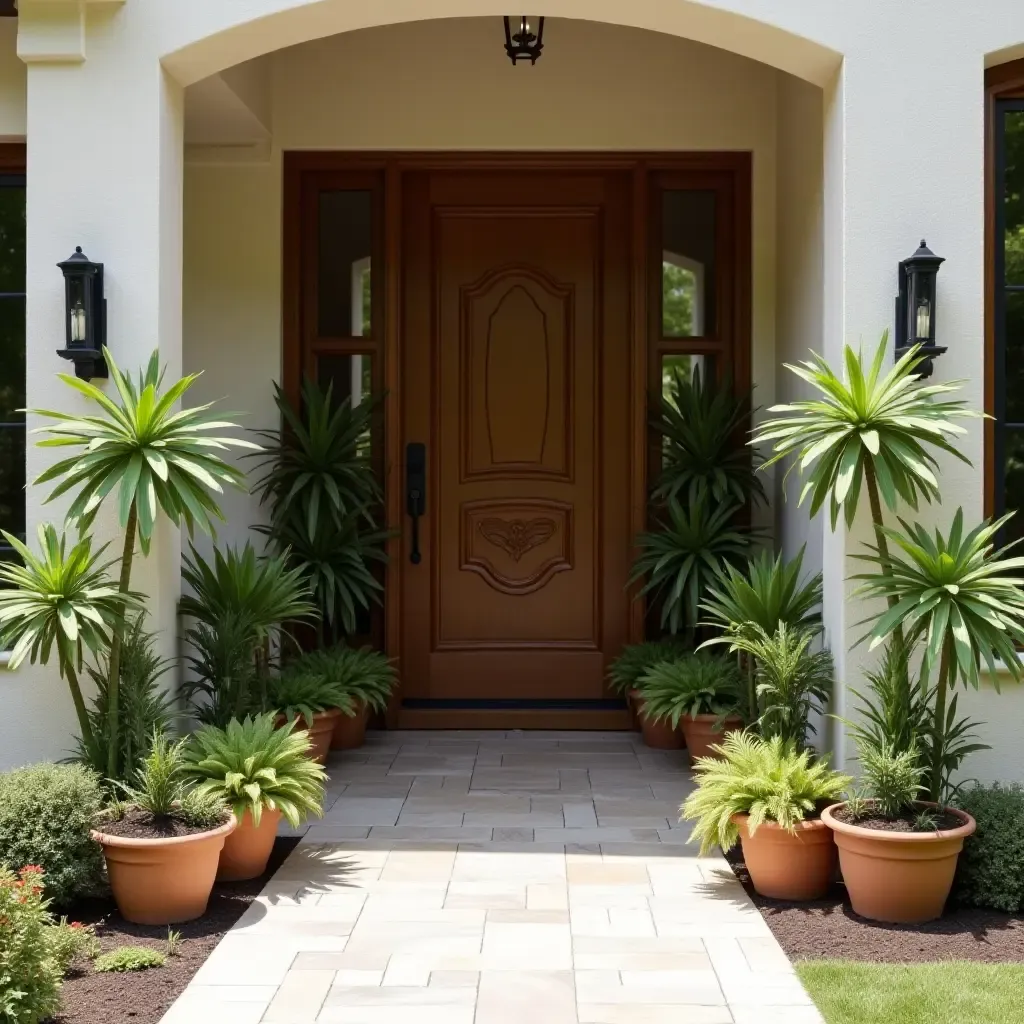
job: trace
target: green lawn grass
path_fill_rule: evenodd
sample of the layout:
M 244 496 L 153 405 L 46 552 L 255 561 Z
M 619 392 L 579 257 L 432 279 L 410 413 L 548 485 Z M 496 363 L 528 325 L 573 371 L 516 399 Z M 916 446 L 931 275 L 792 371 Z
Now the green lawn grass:
M 828 1024 L 1024 1024 L 1024 964 L 992 964 L 956 961 L 902 965 L 823 960 L 797 962 L 797 972 Z

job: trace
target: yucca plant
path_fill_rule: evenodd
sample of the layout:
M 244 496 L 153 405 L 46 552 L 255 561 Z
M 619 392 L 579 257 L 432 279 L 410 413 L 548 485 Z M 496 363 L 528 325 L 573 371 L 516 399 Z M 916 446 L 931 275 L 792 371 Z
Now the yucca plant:
M 883 555 L 876 545 L 865 559 L 885 569 L 856 575 L 859 596 L 885 599 L 890 606 L 861 641 L 869 641 L 872 649 L 883 643 L 899 629 L 908 640 L 922 639 L 923 652 L 921 673 L 926 685 L 934 669 L 937 673 L 926 757 L 929 766 L 928 791 L 931 800 L 941 800 L 949 734 L 955 726 L 955 707 L 947 707 L 947 695 L 959 679 L 977 690 L 980 684 L 980 664 L 984 662 L 995 680 L 997 659 L 1018 682 L 1023 674 L 1017 655 L 1017 645 L 1024 643 L 1024 579 L 1017 574 L 1024 568 L 1024 557 L 1006 557 L 1012 546 L 994 550 L 994 540 L 1011 516 L 985 522 L 964 533 L 962 508 L 957 510 L 948 534 L 900 519 L 902 531 L 885 528 L 884 533 L 897 552 Z
M 270 711 L 284 716 L 288 722 L 294 722 L 298 718 L 304 719 L 307 724 L 311 724 L 315 714 L 337 707 L 350 716 L 355 714 L 352 698 L 343 689 L 339 682 L 326 679 L 323 675 L 305 671 L 300 666 L 294 670 L 290 667 L 268 680 L 265 711 Z
M 640 678 L 655 664 L 680 658 L 691 649 L 681 638 L 669 636 L 664 638 L 626 646 L 620 655 L 610 663 L 607 674 L 609 689 L 613 692 L 625 695 L 638 686 Z
M 720 503 L 713 507 L 704 499 L 687 506 L 673 500 L 668 503 L 667 514 L 653 530 L 641 534 L 636 540 L 640 552 L 634 563 L 631 581 L 646 580 L 639 594 L 654 594 L 660 602 L 662 627 L 675 634 L 685 627 L 692 636 L 696 629 L 700 604 L 715 579 L 721 576 L 728 564 L 740 564 L 747 555 L 753 532 L 737 522 L 738 504 Z
M 737 712 L 741 702 L 742 676 L 734 661 L 705 652 L 685 654 L 672 660 L 659 662 L 649 667 L 639 681 L 638 688 L 644 702 L 644 716 L 652 722 L 667 721 L 675 730 L 683 716 L 715 714 L 721 719 Z
M 319 675 L 328 682 L 337 684 L 354 705 L 364 705 L 376 712 L 383 712 L 387 707 L 396 683 L 396 673 L 394 663 L 384 654 L 368 647 L 356 648 L 337 646 L 332 648 L 309 652 L 298 659 L 288 668 L 301 674 Z
M 658 403 L 660 411 L 651 425 L 662 437 L 662 470 L 653 493 L 655 501 L 671 500 L 686 504 L 706 501 L 744 505 L 751 499 L 768 501 L 763 486 L 755 474 L 756 457 L 743 441 L 751 412 L 749 399 L 735 396 L 729 386 L 718 386 L 695 370 L 691 376 L 675 370 Z
M 839 799 L 852 780 L 830 769 L 826 758 L 815 759 L 809 750 L 798 751 L 780 736 L 764 739 L 746 732 L 728 733 L 721 743 L 712 747 L 720 757 L 699 757 L 694 769 L 698 785 L 681 809 L 683 819 L 696 822 L 688 841 L 699 842 L 701 856 L 707 855 L 717 846 L 728 852 L 739 839 L 738 827 L 732 820 L 733 815 L 749 814 L 748 829 L 752 836 L 766 820 L 792 832 L 800 821 L 817 814 L 821 806 Z
M 305 731 L 294 731 L 294 724 L 280 728 L 275 727 L 275 716 L 270 713 L 228 722 L 225 728 L 203 726 L 193 734 L 186 751 L 188 773 L 195 782 L 198 793 L 217 797 L 230 806 L 239 822 L 249 813 L 254 826 L 259 826 L 264 809 L 279 811 L 294 829 L 310 815 L 321 816 L 326 775 L 323 767 L 310 758 L 311 744 Z
M 87 535 L 71 546 L 63 533 L 47 522 L 38 526 L 39 554 L 34 554 L 21 540 L 4 531 L 5 540 L 21 558 L 22 564 L 0 561 L 0 580 L 10 588 L 0 589 L 0 647 L 11 649 L 9 667 L 14 670 L 28 657 L 32 663 L 48 663 L 52 650 L 56 648 L 59 674 L 67 681 L 84 743 L 91 744 L 96 740 L 79 681 L 85 650 L 97 657 L 109 647 L 111 635 L 127 609 L 137 611 L 141 608 L 139 596 L 131 592 L 120 592 L 108 572 L 114 562 L 101 563 L 104 547 L 93 553 L 91 539 Z
M 46 501 L 76 490 L 67 515 L 82 531 L 89 530 L 103 502 L 115 491 L 119 524 L 124 533 L 118 588 L 122 595 L 129 593 L 136 539 L 147 555 L 160 510 L 177 526 L 184 525 L 191 535 L 195 527 L 211 533 L 214 520 L 225 518 L 210 492 L 221 493 L 225 487 L 244 488 L 244 473 L 219 455 L 233 448 L 259 449 L 258 445 L 222 433 L 236 426 L 209 415 L 210 404 L 179 410 L 178 404 L 199 377 L 189 374 L 165 389 L 157 351 L 135 381 L 121 372 L 108 349 L 103 352 L 119 402 L 94 385 L 64 373 L 57 376 L 96 408 L 92 415 L 76 415 L 42 409 L 33 413 L 55 421 L 34 431 L 52 435 L 38 446 L 76 449 L 73 455 L 54 464 L 36 479 L 37 484 L 60 480 Z M 112 624 L 108 668 L 109 742 L 107 775 L 118 777 L 119 679 L 125 620 L 123 609 Z

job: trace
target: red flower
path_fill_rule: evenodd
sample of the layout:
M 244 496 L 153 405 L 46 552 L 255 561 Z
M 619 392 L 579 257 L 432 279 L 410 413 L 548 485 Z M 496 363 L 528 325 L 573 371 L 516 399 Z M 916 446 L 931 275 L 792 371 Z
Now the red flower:
M 21 870 L 20 874 L 24 875 L 29 874 L 43 874 L 43 868 L 37 865 L 26 865 Z
M 73 929 L 81 929 L 85 927 L 82 922 L 75 921 L 70 923 L 69 927 Z

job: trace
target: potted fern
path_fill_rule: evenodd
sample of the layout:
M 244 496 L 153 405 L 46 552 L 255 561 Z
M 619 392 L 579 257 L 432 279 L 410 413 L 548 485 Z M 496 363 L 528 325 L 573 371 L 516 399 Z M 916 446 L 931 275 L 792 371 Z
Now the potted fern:
M 642 730 L 639 715 L 639 695 L 638 685 L 641 678 L 650 667 L 659 662 L 682 656 L 689 650 L 680 638 L 669 636 L 660 639 L 627 645 L 619 656 L 611 661 L 607 673 L 607 683 L 610 691 L 623 697 L 627 702 L 637 731 Z
M 223 729 L 206 724 L 193 735 L 187 749 L 188 771 L 199 793 L 220 799 L 231 807 L 239 825 L 227 838 L 220 856 L 217 879 L 227 881 L 249 880 L 265 873 L 282 816 L 294 829 L 309 815 L 321 816 L 326 775 L 322 766 L 312 759 L 308 733 L 294 730 L 294 722 L 278 729 L 272 713 L 230 721 Z
M 313 759 L 321 764 L 326 763 L 335 727 L 342 714 L 355 715 L 354 702 L 337 681 L 326 678 L 321 674 L 305 669 L 301 661 L 290 665 L 267 681 L 265 710 L 275 713 L 274 721 L 279 728 L 290 727 L 307 732 Z
M 681 809 L 683 819 L 695 821 L 690 840 L 699 842 L 702 857 L 718 845 L 726 852 L 740 841 L 746 866 L 756 892 L 773 899 L 808 900 L 823 896 L 833 875 L 836 853 L 831 831 L 819 816 L 820 810 L 843 792 L 852 779 L 829 769 L 827 759 L 815 760 L 810 750 L 799 751 L 779 735 L 766 740 L 747 732 L 733 732 L 712 748 L 717 757 L 700 757 L 694 767 L 698 785 Z

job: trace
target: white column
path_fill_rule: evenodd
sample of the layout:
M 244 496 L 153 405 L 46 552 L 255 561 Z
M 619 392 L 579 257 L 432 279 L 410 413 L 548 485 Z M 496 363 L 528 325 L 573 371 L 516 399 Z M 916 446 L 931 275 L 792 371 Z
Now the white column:
M 181 338 L 183 93 L 164 71 L 128 5 L 122 8 L 92 9 L 86 18 L 78 5 L 64 5 L 69 20 L 63 36 L 54 30 L 52 13 L 47 15 L 37 37 L 31 16 L 22 25 L 18 49 L 28 64 L 27 271 L 27 405 L 82 411 L 86 403 L 54 378 L 57 372 L 74 372 L 54 351 L 64 345 L 63 280 L 55 265 L 80 245 L 90 258 L 104 264 L 108 317 L 107 344 L 121 369 L 136 374 L 156 348 L 172 382 L 181 371 Z M 0 762 L 57 757 L 68 750 L 74 723 L 71 702 L 55 670 L 23 669 L 5 686 L 21 706 L 2 719 L 20 735 L 8 737 L 0 724 Z M 136 558 L 132 586 L 147 592 L 151 628 L 158 632 L 163 655 L 176 654 L 176 604 L 180 591 L 180 537 L 164 522 L 147 559 Z M 53 457 L 53 450 L 28 448 L 28 530 L 30 541 L 40 520 L 60 521 L 67 503 L 42 504 L 49 489 L 30 484 Z M 96 528 L 101 540 L 112 540 L 108 555 L 120 553 L 122 540 L 111 507 Z M 27 0 L 23 14 L 36 11 L 31 0 Z M 51 40 L 68 39 L 63 50 Z
M 847 54 L 837 78 L 825 93 L 825 166 L 824 177 L 825 307 L 824 354 L 838 369 L 844 340 L 872 350 L 886 326 L 892 331 L 897 262 L 912 253 L 922 238 L 946 261 L 939 274 L 937 304 L 939 341 L 950 349 L 936 364 L 936 380 L 965 379 L 960 396 L 980 410 L 983 402 L 983 144 L 982 61 L 956 33 L 932 31 L 927 19 L 907 19 L 864 37 Z M 866 628 L 855 624 L 874 610 L 850 598 L 849 576 L 864 569 L 854 558 L 872 535 L 865 496 L 860 517 L 849 534 L 840 522 L 837 533 L 825 535 L 824 570 L 826 631 L 836 659 L 839 715 L 853 714 L 848 686 L 862 687 L 864 668 L 875 661 L 865 648 L 849 649 Z M 923 507 L 918 517 L 908 508 L 900 514 L 947 527 L 958 504 L 963 506 L 967 522 L 975 523 L 982 514 L 982 432 L 979 420 L 959 445 L 974 464 L 973 469 L 949 457 L 940 458 L 943 507 Z M 838 763 L 854 755 L 841 727 L 834 739 Z M 999 713 L 989 704 L 981 717 Z M 887 523 L 898 526 L 893 516 L 886 513 Z

